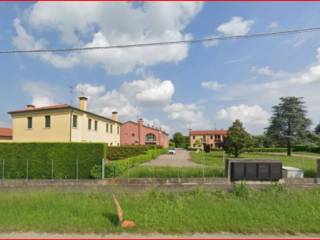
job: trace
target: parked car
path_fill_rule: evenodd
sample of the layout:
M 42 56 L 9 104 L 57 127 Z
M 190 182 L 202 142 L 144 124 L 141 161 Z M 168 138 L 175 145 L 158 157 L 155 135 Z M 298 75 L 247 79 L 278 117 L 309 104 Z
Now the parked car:
M 168 150 L 168 154 L 176 154 L 176 149 L 174 148 L 169 148 Z

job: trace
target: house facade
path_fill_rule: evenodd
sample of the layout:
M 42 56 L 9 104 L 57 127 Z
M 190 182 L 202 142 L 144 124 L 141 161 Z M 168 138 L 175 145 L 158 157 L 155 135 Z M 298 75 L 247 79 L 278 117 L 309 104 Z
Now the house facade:
M 143 119 L 139 119 L 138 122 L 129 121 L 122 124 L 121 127 L 121 135 L 120 142 L 121 140 L 121 145 L 157 145 L 163 147 L 168 147 L 169 143 L 169 136 L 166 132 L 159 128 L 152 127 L 144 125 Z
M 209 145 L 211 149 L 220 148 L 223 146 L 224 140 L 227 135 L 227 130 L 191 130 L 190 128 L 189 133 L 190 147 L 193 148 L 203 148 L 203 144 L 207 144 Z M 196 144 L 199 143 L 200 145 Z
M 111 146 L 120 146 L 120 130 L 121 124 L 117 119 L 117 112 L 113 112 L 111 119 L 87 111 L 88 99 L 85 97 L 79 97 L 79 108 L 77 108 L 67 104 L 56 105 L 44 107 L 37 107 L 33 105 L 27 105 L 26 109 L 8 112 L 12 118 L 12 134 L 14 142 L 101 142 L 106 143 Z
M 0 128 L 0 143 L 3 142 L 11 142 L 12 140 L 12 129 L 10 128 Z

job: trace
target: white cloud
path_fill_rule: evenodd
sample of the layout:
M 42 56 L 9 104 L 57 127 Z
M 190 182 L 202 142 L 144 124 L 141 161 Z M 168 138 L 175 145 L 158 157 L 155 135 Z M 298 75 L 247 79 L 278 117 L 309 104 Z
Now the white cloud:
M 28 81 L 30 82 L 24 82 L 23 85 L 23 89 L 32 99 L 32 100 L 31 104 L 36 105 L 34 106 L 39 107 L 51 105 L 55 103 L 54 97 L 56 94 L 55 95 L 55 91 L 56 90 L 44 83 L 34 82 Z
M 105 92 L 105 87 L 103 86 L 96 86 L 89 84 L 83 84 L 79 83 L 81 84 L 77 84 L 74 90 L 82 96 L 97 96 Z
M 146 106 L 153 106 L 151 107 L 159 106 L 163 106 L 169 104 L 174 93 L 175 89 L 173 84 L 170 80 L 166 80 L 162 81 L 160 79 L 153 77 L 147 77 L 142 80 L 137 80 L 129 82 L 125 82 L 122 87 L 122 90 L 126 96 L 132 97 L 139 105 Z
M 267 27 L 268 28 L 272 30 L 273 30 L 279 27 L 279 23 L 276 21 L 274 21 L 270 23 Z
M 60 42 L 67 46 L 74 47 L 107 46 L 140 43 L 186 40 L 192 38 L 191 34 L 183 33 L 186 27 L 202 8 L 202 3 L 196 2 L 164 3 L 145 3 L 138 7 L 132 3 L 103 3 L 99 2 L 83 3 L 79 9 L 78 3 L 67 2 L 63 3 L 57 2 L 44 3 L 38 1 L 25 14 L 26 20 L 24 24 L 37 33 L 50 32 L 58 34 Z M 104 67 L 110 74 L 121 74 L 130 72 L 138 67 L 149 66 L 161 63 L 172 62 L 177 63 L 188 56 L 188 45 L 168 45 L 166 46 L 158 46 L 126 49 L 122 48 L 107 50 L 85 51 L 76 53 L 60 55 L 51 53 L 39 55 L 41 59 L 50 63 L 59 68 L 68 68 L 78 65 L 87 66 L 98 65 Z M 17 34 L 13 41 L 18 49 L 47 47 L 55 43 L 47 42 L 42 39 L 36 39 L 22 27 L 19 19 L 14 22 Z
M 247 123 L 255 125 L 266 125 L 268 122 L 269 117 L 269 113 L 262 108 L 262 107 L 258 105 L 254 105 L 250 106 L 244 104 L 240 104 L 242 105 L 232 106 L 225 109 L 222 109 L 217 112 L 217 118 L 220 119 L 228 120 L 228 121 L 232 122 L 238 119 L 242 121 L 243 123 Z
M 202 87 L 216 91 L 222 88 L 225 85 L 218 83 L 220 82 L 214 81 L 205 81 L 201 83 L 201 85 Z
M 250 32 L 252 25 L 253 27 L 254 21 L 252 20 L 245 20 L 241 17 L 237 16 L 235 16 L 231 18 L 231 20 L 218 26 L 217 30 L 222 33 L 229 36 L 244 35 L 248 34 Z
M 143 119 L 145 124 L 152 127 L 156 127 L 161 129 L 168 133 L 170 133 L 170 129 L 171 130 L 169 126 L 162 124 L 161 123 L 159 119 L 157 118 L 152 119 L 144 118 Z
M 208 122 L 203 115 L 203 113 L 200 108 L 200 107 L 195 104 L 194 104 L 173 103 L 173 104 L 167 106 L 163 109 L 168 115 L 169 119 L 176 121 L 188 128 L 204 128 L 208 127 L 209 123 Z

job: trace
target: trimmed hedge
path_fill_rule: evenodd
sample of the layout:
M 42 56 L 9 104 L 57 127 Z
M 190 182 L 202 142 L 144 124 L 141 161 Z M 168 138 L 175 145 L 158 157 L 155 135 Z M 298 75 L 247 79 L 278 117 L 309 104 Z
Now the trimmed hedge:
M 109 147 L 108 146 L 107 153 L 107 159 L 110 160 L 118 160 L 127 158 L 144 154 L 150 149 L 156 148 L 153 146 L 147 146 L 145 145 L 141 146 L 133 145 L 135 146 L 127 145 L 127 146 Z
M 293 149 L 294 152 L 307 152 L 316 153 L 320 153 L 320 147 L 303 146 L 295 146 Z
M 76 179 L 77 177 L 80 179 L 85 179 L 90 178 L 90 171 L 95 164 L 100 164 L 105 155 L 105 145 L 101 143 L 0 143 L 0 178 L 4 177 L 6 179 L 21 179 L 25 178 L 32 179 L 52 179 L 52 166 L 53 168 L 53 179 Z
M 111 161 L 105 164 L 105 178 L 107 178 L 116 177 L 121 175 L 129 169 L 139 165 L 147 161 L 154 159 L 158 156 L 167 152 L 167 149 L 163 148 L 163 149 L 156 148 L 158 149 L 152 149 L 148 150 L 143 154 L 120 160 L 115 161 Z M 101 179 L 101 164 L 99 164 L 94 166 L 91 170 L 91 175 L 92 177 L 97 179 Z
M 279 147 L 275 148 L 250 148 L 244 151 L 247 152 L 267 152 L 282 153 L 287 151 L 287 149 L 286 148 L 282 148 Z

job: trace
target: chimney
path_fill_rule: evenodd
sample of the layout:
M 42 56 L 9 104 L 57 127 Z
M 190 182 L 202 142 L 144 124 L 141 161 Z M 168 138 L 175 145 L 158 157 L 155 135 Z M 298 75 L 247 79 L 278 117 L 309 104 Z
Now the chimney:
M 27 106 L 26 104 L 26 109 L 30 110 L 35 109 L 35 105 L 29 104 Z
M 138 124 L 143 125 L 143 119 L 141 117 L 138 121 Z
M 118 112 L 114 111 L 113 113 L 112 111 L 112 120 L 114 121 L 118 121 Z
M 84 111 L 87 111 L 88 99 L 87 97 L 82 96 L 80 97 L 79 98 L 79 108 Z

